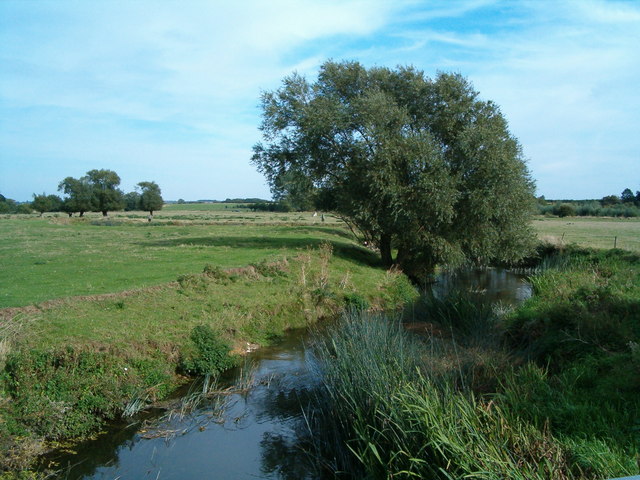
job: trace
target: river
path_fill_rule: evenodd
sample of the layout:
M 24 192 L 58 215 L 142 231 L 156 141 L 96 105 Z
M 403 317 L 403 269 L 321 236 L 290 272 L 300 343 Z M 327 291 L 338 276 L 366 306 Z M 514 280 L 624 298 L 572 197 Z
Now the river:
M 184 390 L 163 408 L 145 413 L 127 423 L 115 424 L 95 439 L 73 447 L 73 451 L 61 451 L 46 458 L 51 467 L 61 470 L 60 478 L 72 480 L 87 479 L 123 480 L 146 479 L 162 480 L 216 479 L 320 479 L 314 464 L 299 443 L 306 425 L 300 413 L 307 393 L 318 381 L 311 366 L 312 356 L 305 348 L 314 333 L 305 330 L 291 331 L 277 344 L 248 354 L 244 366 L 228 372 L 220 381 L 217 388 L 224 392 L 205 396 L 197 408 L 185 409 L 184 398 L 193 398 Z M 434 287 L 434 293 L 438 295 L 455 286 L 462 285 L 493 300 L 515 305 L 530 296 L 531 290 L 522 277 L 499 268 L 442 275 Z M 196 385 L 191 391 L 199 391 L 203 387 Z

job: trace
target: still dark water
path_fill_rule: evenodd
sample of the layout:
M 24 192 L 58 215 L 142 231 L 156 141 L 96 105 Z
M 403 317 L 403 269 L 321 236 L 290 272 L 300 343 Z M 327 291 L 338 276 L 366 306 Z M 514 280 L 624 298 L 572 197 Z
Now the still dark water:
M 225 394 L 211 396 L 190 412 L 180 412 L 178 398 L 173 409 L 145 413 L 144 417 L 133 419 L 131 424 L 114 425 L 96 440 L 74 447 L 74 452 L 56 454 L 47 459 L 56 463 L 62 479 L 155 479 L 319 479 L 318 470 L 299 442 L 306 425 L 300 413 L 308 391 L 319 382 L 312 367 L 312 356 L 305 348 L 312 334 L 306 331 L 292 331 L 274 347 L 264 348 L 249 354 L 244 367 L 230 372 L 221 380 L 219 388 L 231 388 Z M 503 270 L 491 269 L 442 275 L 434 288 L 434 293 L 439 296 L 451 288 L 461 286 L 483 294 L 492 300 L 515 305 L 530 296 L 531 290 L 522 277 Z

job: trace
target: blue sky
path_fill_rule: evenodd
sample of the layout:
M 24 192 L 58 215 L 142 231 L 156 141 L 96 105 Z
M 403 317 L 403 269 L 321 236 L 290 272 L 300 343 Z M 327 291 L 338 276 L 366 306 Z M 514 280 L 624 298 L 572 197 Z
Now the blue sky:
M 157 181 L 165 199 L 223 199 L 233 197 L 270 197 L 266 182 L 250 163 L 251 148 L 260 138 L 259 93 L 277 88 L 282 78 L 295 70 L 313 79 L 324 60 L 357 60 L 368 66 L 413 65 L 431 77 L 438 71 L 459 72 L 469 78 L 483 98 L 495 101 L 501 108 L 514 135 L 519 138 L 540 194 L 550 198 L 596 198 L 619 193 L 626 187 L 640 191 L 640 1 L 563 0 L 355 1 L 242 1 L 1 0 L 0 5 L 0 194 L 22 201 L 30 199 L 32 193 L 56 193 L 58 182 L 67 176 L 77 177 L 94 168 L 109 168 L 121 175 L 123 191 L 131 191 L 139 181 Z

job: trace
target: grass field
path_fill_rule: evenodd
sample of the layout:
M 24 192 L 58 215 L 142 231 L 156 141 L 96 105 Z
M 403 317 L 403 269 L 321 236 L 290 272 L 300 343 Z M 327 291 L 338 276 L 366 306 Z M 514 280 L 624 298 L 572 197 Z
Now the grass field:
M 571 217 L 561 218 L 540 216 L 533 219 L 533 226 L 539 237 L 544 240 L 549 240 L 555 243 L 569 244 L 574 243 L 580 246 L 607 249 L 616 247 L 625 250 L 640 252 L 640 218 L 610 218 L 588 217 Z
M 338 227 L 336 218 L 327 216 L 325 223 L 310 214 L 295 214 L 302 219 L 294 223 L 290 215 L 271 213 L 249 213 L 240 217 L 235 211 L 218 213 L 217 218 L 207 218 L 207 212 L 191 214 L 196 219 L 175 221 L 165 212 L 156 216 L 151 224 L 142 213 L 113 215 L 106 220 L 96 215 L 88 215 L 85 219 L 48 216 L 41 218 L 29 216 L 0 219 L 0 262 L 3 274 L 0 278 L 0 308 L 25 305 L 66 296 L 100 294 L 156 285 L 175 280 L 178 275 L 199 272 L 209 263 L 224 268 L 245 266 L 250 263 L 280 256 L 326 241 L 333 243 L 337 256 L 353 245 L 344 230 Z M 179 216 L 187 216 L 187 212 L 177 211 Z

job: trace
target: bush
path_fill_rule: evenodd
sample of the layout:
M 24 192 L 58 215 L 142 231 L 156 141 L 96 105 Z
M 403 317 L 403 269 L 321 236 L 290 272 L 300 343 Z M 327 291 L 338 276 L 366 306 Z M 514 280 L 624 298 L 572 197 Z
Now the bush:
M 230 355 L 230 348 L 208 325 L 200 325 L 193 328 L 190 338 L 194 347 L 194 351 L 181 360 L 181 370 L 185 373 L 192 376 L 205 375 L 216 375 L 229 368 L 234 365 L 234 360 Z
M 350 293 L 344 295 L 345 309 L 349 311 L 354 311 L 358 312 L 367 310 L 370 308 L 370 304 L 366 298 L 361 295 L 357 293 Z
M 218 280 L 225 280 L 229 279 L 229 274 L 223 270 L 220 266 L 208 264 L 203 268 L 203 274 L 211 278 Z
M 554 206 L 553 211 L 553 213 L 559 217 L 575 216 L 576 214 L 576 210 L 573 206 L 569 204 L 564 203 Z
M 7 379 L 8 392 L 14 400 L 12 406 L 19 424 L 38 435 L 52 439 L 59 439 L 87 435 L 100 425 L 104 419 L 113 418 L 119 410 L 127 389 L 123 384 L 124 362 L 96 352 L 78 352 L 71 348 L 62 351 L 48 351 L 32 350 L 9 355 L 5 368 Z

